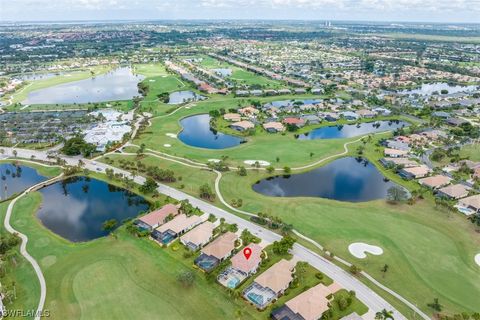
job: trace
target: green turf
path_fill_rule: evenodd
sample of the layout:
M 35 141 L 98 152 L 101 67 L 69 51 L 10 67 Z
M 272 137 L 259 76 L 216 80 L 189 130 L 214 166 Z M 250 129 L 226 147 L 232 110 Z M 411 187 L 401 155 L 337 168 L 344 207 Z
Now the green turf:
M 278 198 L 263 196 L 251 190 L 251 184 L 267 175 L 250 170 L 248 176 L 241 178 L 233 173 L 225 174 L 220 185 L 225 201 L 242 198 L 244 206 L 240 209 L 256 213 L 261 212 L 281 217 L 285 221 L 293 224 L 298 231 L 315 240 L 339 256 L 358 265 L 384 284 L 417 304 L 422 309 L 429 312 L 426 304 L 438 296 L 448 311 L 477 311 L 477 298 L 480 293 L 479 267 L 474 263 L 473 257 L 477 253 L 480 242 L 472 225 L 461 214 L 444 212 L 434 206 L 431 196 L 413 205 L 389 205 L 382 200 L 364 203 L 349 203 L 316 198 Z M 350 243 L 360 241 L 382 247 L 385 253 L 380 256 L 372 256 L 364 260 L 357 259 L 350 255 L 347 248 Z M 384 264 L 388 264 L 390 268 L 385 277 L 380 271 Z M 405 185 L 412 189 L 416 187 L 415 182 L 410 182 Z M 402 180 L 391 174 L 388 176 L 397 182 Z
M 468 158 L 469 160 L 476 161 L 480 161 L 480 149 L 478 144 L 472 144 L 470 145 L 466 145 L 461 148 L 460 155 L 461 158 Z
M 259 86 L 267 88 L 277 88 L 286 87 L 280 81 L 274 80 L 261 75 L 259 75 L 223 61 L 204 55 L 201 55 L 202 61 L 198 63 L 201 66 L 208 69 L 213 69 L 224 68 L 232 70 L 232 74 L 225 79 L 233 80 L 237 85 L 255 86 Z
M 255 318 L 259 315 L 250 311 L 242 301 L 233 301 L 220 291 L 217 285 L 208 284 L 201 274 L 197 276 L 194 287 L 186 289 L 177 284 L 176 276 L 183 271 L 191 270 L 191 265 L 183 263 L 151 241 L 135 238 L 121 230 L 117 232 L 118 238 L 108 237 L 80 244 L 73 244 L 54 235 L 41 225 L 32 213 L 40 203 L 42 196 L 38 193 L 33 193 L 18 201 L 13 214 L 12 225 L 28 235 L 33 241 L 28 242 L 28 250 L 39 261 L 47 281 L 47 299 L 45 308 L 49 310 L 53 319 L 103 319 L 107 318 L 124 319 L 140 318 L 185 319 L 210 319 L 233 318 L 237 310 L 242 310 L 242 318 L 247 319 Z M 30 281 L 34 282 L 35 277 L 30 277 Z
M 194 114 L 208 113 L 210 109 L 229 108 L 248 105 L 248 99 L 234 99 L 226 97 L 196 103 L 191 109 L 182 109 L 169 117 L 160 117 L 152 119 L 152 126 L 148 128 L 133 141 L 139 145 L 144 143 L 148 148 L 200 161 L 204 163 L 211 159 L 217 159 L 227 155 L 233 165 L 243 165 L 244 160 L 265 160 L 276 166 L 300 166 L 314 161 L 309 154 L 313 153 L 318 158 L 325 154 L 337 153 L 343 151 L 343 143 L 349 140 L 312 140 L 296 141 L 294 133 L 278 134 L 270 134 L 258 129 L 258 134 L 247 138 L 248 142 L 232 148 L 217 150 L 213 150 L 191 147 L 186 145 L 179 140 L 166 136 L 167 132 L 177 134 L 181 131 L 180 120 L 184 117 Z M 262 101 L 269 101 L 273 98 L 262 98 Z M 166 105 L 159 108 L 167 109 Z M 169 144 L 170 148 L 163 146 Z M 276 161 L 277 156 L 280 161 Z

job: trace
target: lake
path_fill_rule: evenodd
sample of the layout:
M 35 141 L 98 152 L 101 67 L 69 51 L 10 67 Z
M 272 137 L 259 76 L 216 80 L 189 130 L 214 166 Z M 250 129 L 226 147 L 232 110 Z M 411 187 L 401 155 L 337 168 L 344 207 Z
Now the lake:
M 346 138 L 387 131 L 393 131 L 399 128 L 405 127 L 409 125 L 409 123 L 404 121 L 395 120 L 391 121 L 383 120 L 382 121 L 370 122 L 355 124 L 349 124 L 333 126 L 320 127 L 304 134 L 298 135 L 297 140 L 331 139 Z
M 169 100 L 168 104 L 181 104 L 187 102 L 202 100 L 206 99 L 207 98 L 203 96 L 196 93 L 192 91 L 178 91 L 169 94 Z
M 116 219 L 120 225 L 124 219 L 132 218 L 143 212 L 148 211 L 149 205 L 143 198 L 126 190 L 92 178 L 84 177 L 71 177 L 41 189 L 43 200 L 41 206 L 36 215 L 46 227 L 55 233 L 73 242 L 82 242 L 98 238 L 109 234 L 101 228 L 104 222 L 111 219 Z
M 99 75 L 88 79 L 70 82 L 30 92 L 22 104 L 54 104 L 93 103 L 106 101 L 127 100 L 131 99 L 135 96 L 139 96 L 137 84 L 145 78 L 140 75 L 134 75 L 130 67 L 121 67 L 104 74 Z
M 361 202 L 387 198 L 387 190 L 396 184 L 389 181 L 385 181 L 383 175 L 378 171 L 374 165 L 369 162 L 351 157 L 346 157 L 334 161 L 324 166 L 304 173 L 285 176 L 270 177 L 262 180 L 253 185 L 253 190 L 264 195 L 278 197 L 317 197 L 350 202 Z
M 476 90 L 478 87 L 473 85 L 469 86 L 451 85 L 447 83 L 432 83 L 428 84 L 423 84 L 418 88 L 410 90 L 406 90 L 400 91 L 401 94 L 410 95 L 416 94 L 421 95 L 431 95 L 435 92 L 441 93 L 441 90 L 447 90 L 449 94 L 461 92 L 467 92 Z
M 183 129 L 177 137 L 185 144 L 196 147 L 210 149 L 223 149 L 236 146 L 240 144 L 244 141 L 242 138 L 231 135 L 218 132 L 211 128 L 210 123 L 211 117 L 207 114 L 201 114 L 184 118 L 180 122 Z
M 9 163 L 0 163 L 0 199 L 5 199 L 11 196 L 16 193 L 20 193 L 28 188 L 41 182 L 47 180 L 47 178 L 41 175 L 33 168 L 21 165 L 17 165 Z

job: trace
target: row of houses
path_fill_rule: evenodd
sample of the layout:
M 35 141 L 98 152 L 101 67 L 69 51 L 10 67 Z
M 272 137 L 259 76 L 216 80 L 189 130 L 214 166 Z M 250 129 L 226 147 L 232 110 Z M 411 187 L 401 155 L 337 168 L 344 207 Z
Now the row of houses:
M 240 90 L 236 90 L 234 93 L 236 97 L 245 97 L 254 96 L 258 97 L 265 96 L 272 96 L 285 95 L 298 94 L 296 95 L 311 93 L 311 94 L 320 95 L 324 93 L 323 88 L 313 88 L 308 91 L 306 89 L 300 88 L 292 89 L 285 88 L 281 89 L 268 89 Z
M 164 245 L 168 245 L 175 239 L 179 238 L 180 243 L 193 252 L 200 251 L 199 256 L 193 261 L 197 267 L 206 272 L 210 272 L 216 268 L 224 261 L 230 258 L 231 264 L 219 273 L 217 279 L 218 283 L 230 289 L 235 289 L 248 278 L 256 274 L 259 270 L 263 259 L 267 257 L 262 244 L 250 243 L 244 246 L 250 248 L 251 254 L 247 260 L 242 250 L 238 250 L 244 245 L 237 233 L 228 231 L 214 236 L 215 223 L 203 220 L 204 215 L 188 217 L 180 211 L 180 205 L 168 204 L 139 218 L 134 223 L 139 229 L 151 231 L 152 239 Z M 295 272 L 296 260 L 281 259 L 259 275 L 254 280 L 242 293 L 243 298 L 258 309 L 263 310 L 283 295 L 295 278 Z M 328 286 L 320 284 L 307 290 L 273 311 L 271 315 L 272 319 L 293 320 L 315 320 L 320 318 L 324 312 L 329 309 L 334 293 L 343 288 L 334 283 Z M 363 319 L 354 313 L 348 319 Z
M 464 160 L 455 165 L 450 165 L 445 168 L 443 173 L 431 175 L 433 171 L 427 166 L 409 158 L 412 144 L 419 144 L 423 146 L 444 136 L 444 133 L 438 130 L 433 130 L 407 136 L 400 136 L 391 140 L 387 140 L 384 144 L 387 146 L 384 150 L 385 157 L 380 160 L 380 163 L 386 167 L 394 167 L 399 168 L 397 171 L 400 176 L 406 179 L 416 179 L 419 184 L 430 189 L 437 197 L 455 201 L 457 201 L 456 208 L 465 215 L 469 215 L 480 212 L 480 194 L 470 195 L 473 190 L 469 184 L 465 183 L 455 183 L 451 177 L 449 172 L 457 170 L 462 166 L 465 165 L 474 171 L 473 178 L 480 178 L 480 163 L 473 163 L 472 161 Z
M 297 116 L 278 117 L 279 109 L 271 107 L 267 109 L 263 108 L 260 110 L 252 106 L 248 106 L 240 109 L 235 112 L 227 113 L 223 115 L 223 119 L 232 123 L 229 128 L 242 132 L 255 128 L 255 126 L 261 124 L 266 131 L 271 133 L 284 132 L 286 127 L 293 126 L 298 128 L 302 128 L 306 125 L 315 125 L 319 124 L 323 121 L 335 122 L 341 119 L 345 119 L 349 121 L 353 121 L 361 119 L 373 119 L 378 116 L 390 115 L 389 109 L 379 108 L 379 110 L 361 109 L 355 111 L 333 112 L 319 112 L 315 114 L 308 113 Z M 259 115 L 262 111 L 264 116 L 260 122 Z

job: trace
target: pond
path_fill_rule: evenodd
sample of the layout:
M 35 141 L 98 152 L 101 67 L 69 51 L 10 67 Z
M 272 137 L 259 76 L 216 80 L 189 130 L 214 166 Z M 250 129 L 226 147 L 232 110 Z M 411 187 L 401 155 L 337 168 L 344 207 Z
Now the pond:
M 253 190 L 264 195 L 278 197 L 317 197 L 350 202 L 362 202 L 386 198 L 387 190 L 396 184 L 386 180 L 382 174 L 378 171 L 374 165 L 367 161 L 350 157 L 346 157 L 334 161 L 322 167 L 300 174 L 272 177 L 259 181 L 253 185 Z
M 30 167 L 8 163 L 0 163 L 0 199 L 5 199 L 11 196 L 16 193 L 19 193 L 34 185 L 46 180 L 48 179 L 41 175 L 34 169 Z
M 102 227 L 104 222 L 115 218 L 118 222 L 117 227 L 125 219 L 136 217 L 139 213 L 148 211 L 149 205 L 143 198 L 124 189 L 114 186 L 102 181 L 86 177 L 72 177 L 41 189 L 43 201 L 37 215 L 41 222 L 49 229 L 62 237 L 74 242 L 82 242 L 98 238 L 109 234 Z
M 207 97 L 205 97 L 196 93 L 192 91 L 178 91 L 176 92 L 170 93 L 169 97 L 169 101 L 168 104 L 181 104 L 187 102 L 202 100 L 203 100 Z
M 400 91 L 401 94 L 410 95 L 416 94 L 421 95 L 431 95 L 435 92 L 441 93 L 441 90 L 447 90 L 449 94 L 461 92 L 467 92 L 476 90 L 478 87 L 473 85 L 469 86 L 453 85 L 446 83 L 437 83 L 423 84 L 418 88 L 410 90 L 406 90 Z
M 185 144 L 196 147 L 210 149 L 223 149 L 236 146 L 244 142 L 242 138 L 219 132 L 210 127 L 210 121 L 211 117 L 207 114 L 201 114 L 184 118 L 180 122 L 183 129 L 177 137 Z
M 297 135 L 297 140 L 331 139 L 346 138 L 387 131 L 393 131 L 399 128 L 405 127 L 409 125 L 408 122 L 396 120 L 386 121 L 388 120 L 381 120 L 383 121 L 370 122 L 355 124 L 349 124 L 333 126 L 320 127 L 304 134 Z
M 100 75 L 88 79 L 70 82 L 30 92 L 22 104 L 54 104 L 93 103 L 106 101 L 127 100 L 131 99 L 135 96 L 139 96 L 137 84 L 145 78 L 139 75 L 134 75 L 130 67 L 122 67 Z

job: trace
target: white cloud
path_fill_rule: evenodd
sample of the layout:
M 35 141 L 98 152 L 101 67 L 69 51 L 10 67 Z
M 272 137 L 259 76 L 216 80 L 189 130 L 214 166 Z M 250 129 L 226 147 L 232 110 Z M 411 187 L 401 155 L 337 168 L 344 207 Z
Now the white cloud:
M 274 19 L 279 18 L 288 18 L 301 19 L 305 17 L 313 18 L 334 19 L 391 20 L 396 19 L 438 21 L 475 21 L 479 22 L 478 15 L 480 11 L 480 0 L 18 0 L 12 1 L 0 0 L 0 20 L 22 20 L 27 19 L 38 20 L 61 19 L 116 19 L 128 17 L 132 19 L 155 18 L 249 18 L 257 19 L 266 18 Z

